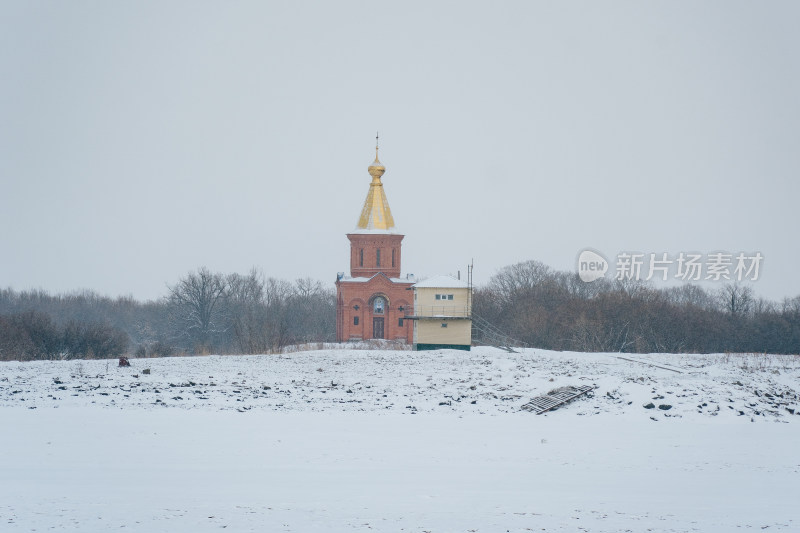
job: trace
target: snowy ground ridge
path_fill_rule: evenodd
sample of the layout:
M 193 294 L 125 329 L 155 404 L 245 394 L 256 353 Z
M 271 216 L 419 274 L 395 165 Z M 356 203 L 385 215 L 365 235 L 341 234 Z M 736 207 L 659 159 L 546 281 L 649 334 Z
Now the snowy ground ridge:
M 591 385 L 596 387 L 594 397 L 561 409 L 576 415 L 617 414 L 657 419 L 717 416 L 787 422 L 800 415 L 800 357 L 756 354 L 715 354 L 711 355 L 571 353 L 526 349 L 514 355 L 484 346 L 468 352 L 448 350 L 422 352 L 387 350 L 324 350 L 260 356 L 214 356 L 131 360 L 132 367 L 117 367 L 116 360 L 12 363 L 0 364 L 0 407 L 47 408 L 84 405 L 119 408 L 164 408 L 237 410 L 401 412 L 446 412 L 458 414 L 495 414 L 515 412 L 531 398 L 566 385 Z

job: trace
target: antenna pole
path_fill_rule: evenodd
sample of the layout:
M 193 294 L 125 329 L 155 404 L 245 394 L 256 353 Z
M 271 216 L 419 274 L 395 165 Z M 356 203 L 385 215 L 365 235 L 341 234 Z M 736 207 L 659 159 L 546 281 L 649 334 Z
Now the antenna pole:
M 473 283 L 473 279 L 474 259 L 472 259 L 470 264 L 468 265 L 467 270 L 468 285 L 469 289 L 468 292 L 468 312 L 470 317 L 472 317 L 472 301 Z

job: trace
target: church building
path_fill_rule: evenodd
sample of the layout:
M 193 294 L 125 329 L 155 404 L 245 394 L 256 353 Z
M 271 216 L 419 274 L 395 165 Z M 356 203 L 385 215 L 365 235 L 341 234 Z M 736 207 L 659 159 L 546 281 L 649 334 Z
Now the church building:
M 413 295 L 410 289 L 416 280 L 412 274 L 401 278 L 401 244 L 404 237 L 396 228 L 381 179 L 386 170 L 379 160 L 377 146 L 375 161 L 367 168 L 372 180 L 355 230 L 347 234 L 350 244 L 350 274 L 340 272 L 337 276 L 337 341 L 375 339 L 399 340 L 411 345 L 413 338 L 412 321 L 405 319 L 406 315 L 413 315 Z

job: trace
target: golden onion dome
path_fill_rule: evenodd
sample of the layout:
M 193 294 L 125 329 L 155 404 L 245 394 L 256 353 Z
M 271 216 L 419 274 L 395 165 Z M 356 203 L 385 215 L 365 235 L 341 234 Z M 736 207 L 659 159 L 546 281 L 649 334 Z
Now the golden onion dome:
M 376 156 L 374 162 L 368 167 L 368 171 L 371 176 L 375 179 L 380 179 L 385 172 L 385 168 L 379 160 L 378 157 L 378 149 L 376 145 Z

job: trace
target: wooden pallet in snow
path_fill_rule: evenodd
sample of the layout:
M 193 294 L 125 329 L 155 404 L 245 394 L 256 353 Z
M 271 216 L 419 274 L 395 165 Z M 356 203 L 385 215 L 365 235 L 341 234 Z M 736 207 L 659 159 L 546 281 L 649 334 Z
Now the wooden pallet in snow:
M 533 412 L 538 415 L 556 408 L 586 394 L 595 388 L 591 386 L 581 386 L 577 387 L 569 386 L 557 390 L 547 395 L 535 397 L 521 407 L 521 409 Z

